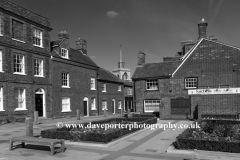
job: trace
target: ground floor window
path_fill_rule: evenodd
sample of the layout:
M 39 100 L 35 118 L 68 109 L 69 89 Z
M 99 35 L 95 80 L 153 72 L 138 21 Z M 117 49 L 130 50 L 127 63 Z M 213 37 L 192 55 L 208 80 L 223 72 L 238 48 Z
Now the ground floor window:
M 1 86 L 0 91 L 0 111 L 4 109 L 3 106 L 3 88 Z
M 62 99 L 62 109 L 63 113 L 65 111 L 71 111 L 70 108 L 70 98 L 66 97 L 65 97 L 63 98 Z
M 160 101 L 161 100 L 145 100 L 144 103 L 144 111 L 146 112 L 150 112 L 159 111 Z
M 91 101 L 92 99 L 91 104 L 91 110 L 96 110 L 96 98 L 92 98 Z
M 106 109 L 107 111 L 107 101 L 102 101 L 102 110 Z
M 118 103 L 118 109 L 121 109 L 121 100 L 119 100 Z
M 21 88 L 17 88 L 19 89 L 15 89 L 15 93 L 17 102 L 17 106 L 16 110 L 26 110 L 26 95 L 25 91 L 26 93 L 25 89 Z

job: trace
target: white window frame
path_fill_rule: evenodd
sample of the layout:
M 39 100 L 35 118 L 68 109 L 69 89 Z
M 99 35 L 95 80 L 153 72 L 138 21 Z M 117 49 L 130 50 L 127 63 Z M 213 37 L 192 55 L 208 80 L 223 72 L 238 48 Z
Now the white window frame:
M 132 95 L 132 89 L 130 87 L 128 90 L 128 95 Z
M 106 107 L 106 110 L 108 110 L 107 107 L 107 101 L 105 100 L 103 101 L 102 102 L 102 109 L 103 111 Z
M 17 100 L 18 104 L 17 102 L 18 105 L 16 109 L 14 110 L 16 111 L 23 110 L 27 110 L 26 107 L 26 89 L 22 88 L 18 88 L 20 89 L 17 89 L 18 94 L 17 95 Z
M 42 34 L 42 30 L 35 28 L 33 28 L 33 45 L 39 47 L 43 47 L 43 41 Z M 37 44 L 38 40 L 40 44 Z
M 118 109 L 121 109 L 122 107 L 122 103 L 120 99 L 118 102 Z
M 69 79 L 70 81 L 69 77 L 69 73 L 65 72 L 62 72 L 62 88 L 70 88 L 69 85 Z
M 39 77 L 43 77 L 43 60 L 42 59 L 34 58 L 34 76 Z M 39 74 L 36 74 L 35 69 L 37 69 Z M 40 65 L 35 65 L 38 64 Z
M 95 78 L 91 78 L 91 90 L 96 90 L 96 82 Z
M 2 50 L 0 50 L 0 72 L 3 72 L 3 59 L 2 61 L 3 57 L 2 54 Z
M 153 111 L 159 112 L 159 105 L 161 104 L 161 100 L 144 100 L 144 112 L 155 112 Z M 151 110 L 152 109 L 146 109 L 148 104 L 149 106 L 152 105 L 152 108 L 156 108 Z
M 0 111 L 6 111 L 4 110 L 3 101 L 3 87 L 1 87 L 0 90 Z
M 102 83 L 102 92 L 107 92 L 106 85 L 106 83 Z
M 68 50 L 64 48 L 61 48 L 61 57 L 64 58 L 69 59 Z
M 70 98 L 69 97 L 62 97 L 62 112 L 71 112 Z M 67 102 L 66 103 L 63 102 L 63 100 L 67 100 Z M 65 106 L 65 105 L 67 105 Z M 67 107 L 66 107 L 67 106 Z
M 186 78 L 184 79 L 184 83 L 185 89 L 192 89 L 197 88 L 198 84 L 198 78 L 194 77 L 190 77 L 192 78 Z
M 118 85 L 118 91 L 121 92 L 121 85 Z
M 14 56 L 13 59 L 13 72 L 14 70 L 13 74 L 18 74 L 25 75 L 25 56 L 23 55 L 17 54 L 12 55 Z M 17 61 L 17 59 L 20 59 L 19 62 L 20 60 L 20 63 L 16 63 Z M 17 68 L 19 68 L 16 70 L 21 70 L 19 72 L 14 69 Z M 16 62 L 15 61 L 16 59 Z M 16 64 L 16 67 L 15 66 Z
M 147 80 L 146 81 L 146 90 L 158 90 L 158 79 L 149 79 Z
M 96 110 L 96 98 L 91 98 L 91 110 Z

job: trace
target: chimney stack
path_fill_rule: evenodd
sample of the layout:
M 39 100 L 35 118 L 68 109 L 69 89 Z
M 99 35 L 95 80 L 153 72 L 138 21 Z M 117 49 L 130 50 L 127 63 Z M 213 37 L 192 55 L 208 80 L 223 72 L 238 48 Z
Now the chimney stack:
M 77 50 L 82 52 L 82 53 L 87 55 L 87 41 L 83 39 L 80 38 L 76 40 L 76 48 Z
M 198 31 L 199 35 L 198 39 L 205 38 L 207 38 L 206 32 L 208 24 L 204 19 L 204 17 L 198 24 Z
M 58 39 L 61 40 L 65 39 L 65 44 L 66 42 L 68 46 L 69 44 L 69 32 L 68 34 L 67 30 L 63 30 L 63 31 L 58 32 Z
M 138 66 L 143 66 L 141 65 L 145 64 L 145 53 L 144 53 L 141 51 L 139 51 L 138 56 Z

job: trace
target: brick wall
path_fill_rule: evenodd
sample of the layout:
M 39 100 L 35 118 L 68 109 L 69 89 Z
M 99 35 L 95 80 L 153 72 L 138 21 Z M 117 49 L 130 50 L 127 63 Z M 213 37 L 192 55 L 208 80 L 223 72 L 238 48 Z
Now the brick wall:
M 40 23 L 28 21 L 25 16 L 21 17 L 21 14 L 15 17 L 12 13 L 10 17 L 11 7 L 15 5 L 2 0 L 0 6 L 0 16 L 2 24 L 1 30 L 2 36 L 0 36 L 0 49 L 2 50 L 3 66 L 3 71 L 5 72 L 0 72 L 0 84 L 3 88 L 3 93 L 4 111 L 0 111 L 0 118 L 4 118 L 8 115 L 12 115 L 18 118 L 18 115 L 25 116 L 32 116 L 35 109 L 35 93 L 37 89 L 42 88 L 46 95 L 46 116 L 50 117 L 51 107 L 51 82 L 49 69 L 50 67 L 50 37 L 49 33 L 51 29 L 49 26 L 44 26 Z M 16 97 L 14 94 L 14 89 L 21 87 L 26 90 L 26 111 L 13 111 L 17 108 Z M 13 74 L 13 54 L 20 54 L 24 56 L 25 72 L 26 75 L 21 75 Z M 24 42 L 17 41 L 12 39 L 12 23 L 13 19 L 20 21 L 24 24 L 23 27 L 23 38 Z M 42 31 L 43 35 L 43 47 L 37 47 L 33 45 L 33 27 L 38 27 Z M 34 58 L 39 58 L 43 60 L 44 73 L 44 77 L 34 77 Z M 4 9 L 6 9 L 9 11 L 2 10 L 1 6 L 6 3 L 9 5 L 4 5 Z M 17 13 L 20 6 L 14 9 Z

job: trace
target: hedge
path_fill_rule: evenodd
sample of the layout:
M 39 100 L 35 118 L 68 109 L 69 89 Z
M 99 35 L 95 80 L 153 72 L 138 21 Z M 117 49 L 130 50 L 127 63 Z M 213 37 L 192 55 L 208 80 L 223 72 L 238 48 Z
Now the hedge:
M 195 149 L 199 150 L 216 151 L 227 152 L 236 153 L 240 153 L 240 143 L 238 142 L 232 142 L 220 141 L 206 140 L 190 139 L 178 138 L 177 141 L 174 142 L 173 145 L 176 149 Z
M 84 141 L 97 142 L 106 143 L 118 138 L 122 136 L 140 129 L 141 128 L 132 128 L 130 131 L 128 128 L 124 128 L 110 129 L 106 131 L 105 130 L 97 129 L 89 131 L 86 129 L 70 128 L 71 129 L 64 127 L 60 129 L 49 129 L 41 131 L 41 137 L 44 138 L 59 139 L 63 139 L 73 141 Z M 108 123 L 114 121 L 120 121 L 118 122 L 125 121 L 136 122 L 139 124 L 152 124 L 157 123 L 157 118 L 145 118 L 139 117 L 137 118 L 117 118 L 100 121 L 90 122 L 93 124 L 99 124 Z M 83 124 L 86 125 L 90 123 L 88 122 Z
M 240 118 L 238 114 L 203 114 L 200 116 L 204 119 L 231 119 L 235 120 Z

